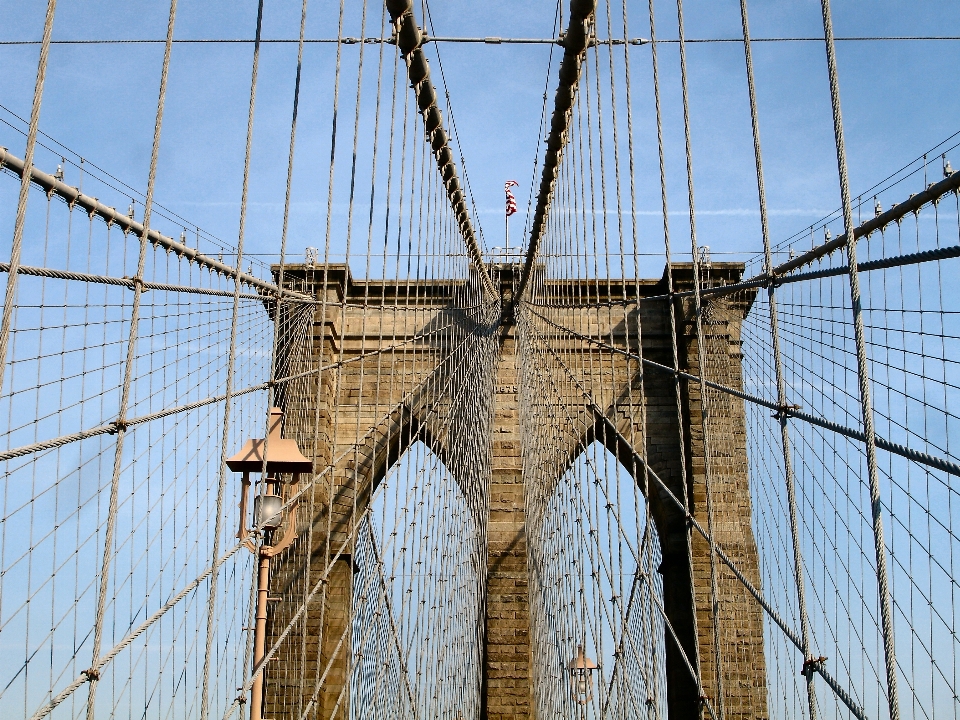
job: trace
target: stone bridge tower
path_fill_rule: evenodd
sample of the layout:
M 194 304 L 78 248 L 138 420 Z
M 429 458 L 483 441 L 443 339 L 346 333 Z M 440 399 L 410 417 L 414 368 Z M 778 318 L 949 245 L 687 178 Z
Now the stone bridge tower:
M 478 440 L 477 454 L 489 463 L 485 513 L 487 533 L 482 672 L 482 718 L 493 720 L 536 718 L 533 687 L 520 397 L 524 357 L 510 298 L 520 267 L 507 265 L 496 268 L 503 309 L 485 321 L 495 359 L 488 378 L 477 378 L 465 391 L 487 395 L 491 418 Z M 410 418 L 431 401 L 429 390 L 415 386 L 424 373 L 414 352 L 380 358 L 376 374 L 361 363 L 342 362 L 337 386 L 331 373 L 323 373 L 323 384 L 298 397 L 282 397 L 290 418 L 284 435 L 296 438 L 307 457 L 313 446 L 316 471 L 335 463 L 331 493 L 320 500 L 331 512 L 312 519 L 311 572 L 320 576 L 347 535 L 351 508 L 363 506 L 377 482 L 415 439 L 425 440 L 443 458 L 444 449 L 437 426 L 450 421 L 439 412 L 416 433 L 410 432 Z M 699 658 L 704 694 L 715 703 L 717 666 L 722 667 L 726 718 L 742 720 L 768 717 L 761 609 L 724 566 L 719 574 L 720 662 L 716 659 L 712 621 L 709 549 L 695 532 L 688 552 L 689 524 L 664 491 L 652 486 L 648 497 L 662 549 L 663 602 L 667 616 L 688 657 Z M 319 301 L 308 327 L 314 338 L 314 367 L 358 358 L 387 336 L 392 346 L 410 342 L 451 320 L 447 311 L 464 284 L 354 279 L 344 265 L 286 266 L 283 284 L 311 294 Z M 597 438 L 629 468 L 644 451 L 652 469 L 678 498 L 690 497 L 692 514 L 706 527 L 702 399 L 695 383 L 681 383 L 682 428 L 678 425 L 676 392 L 672 373 L 646 372 L 645 393 L 648 438 L 641 437 L 639 412 L 609 411 L 622 388 L 612 387 L 591 408 L 581 401 L 582 432 L 565 452 L 574 457 Z M 719 392 L 711 401 L 707 422 L 716 533 L 719 544 L 756 586 L 760 586 L 746 459 L 746 429 L 743 402 Z M 337 555 L 322 595 L 309 605 L 303 658 L 296 674 L 319 675 L 317 664 L 331 666 L 314 701 L 317 716 L 325 720 L 348 702 L 348 643 L 335 643 L 348 629 L 354 568 L 349 549 Z M 710 379 L 741 390 L 740 326 L 750 309 L 753 293 L 707 306 L 702 327 Z M 702 717 L 699 692 L 674 641 L 664 638 L 670 720 L 695 720 Z M 673 364 L 668 309 L 665 302 L 634 303 L 628 314 L 642 326 L 643 356 L 668 367 Z M 675 302 L 680 369 L 697 376 L 700 370 L 690 303 Z M 628 297 L 664 295 L 666 280 L 590 280 L 591 287 L 612 297 Z M 265 717 L 287 717 L 280 698 L 299 692 L 287 674 L 268 671 L 265 687 Z M 279 569 L 271 579 L 273 628 L 283 627 L 285 574 Z M 708 282 L 727 285 L 741 278 L 742 264 L 713 263 Z M 677 292 L 692 287 L 692 266 L 676 263 L 672 269 Z M 631 336 L 621 324 L 595 328 L 605 338 L 629 344 Z M 364 452 L 344 453 L 369 428 Z M 395 407 L 406 408 L 384 419 L 369 409 Z M 461 324 L 461 332 L 481 332 L 480 325 Z M 383 377 L 403 375 L 411 382 L 384 382 Z M 568 342 L 566 351 L 587 345 Z M 276 663 L 295 662 L 278 656 Z

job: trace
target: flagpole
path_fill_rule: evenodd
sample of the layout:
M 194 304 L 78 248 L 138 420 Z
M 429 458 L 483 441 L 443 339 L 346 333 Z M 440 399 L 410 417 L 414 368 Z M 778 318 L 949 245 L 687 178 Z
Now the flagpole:
M 505 209 L 505 244 L 506 252 L 508 255 L 510 250 L 509 233 L 509 214 L 508 215 Z
M 509 180 L 504 184 L 505 198 L 505 235 L 504 258 L 505 263 L 507 257 L 512 256 L 510 249 L 509 234 L 509 217 L 516 212 L 516 201 L 511 191 L 511 187 L 519 186 L 517 182 L 513 180 Z

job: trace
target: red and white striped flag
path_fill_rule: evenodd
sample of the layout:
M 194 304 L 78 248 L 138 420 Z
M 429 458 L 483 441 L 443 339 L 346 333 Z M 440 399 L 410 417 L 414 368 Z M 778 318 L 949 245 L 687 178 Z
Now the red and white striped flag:
M 513 187 L 518 186 L 518 182 L 514 180 L 510 180 L 505 183 L 506 207 L 506 216 L 509 217 L 517 212 L 517 206 L 515 197 L 510 189 Z

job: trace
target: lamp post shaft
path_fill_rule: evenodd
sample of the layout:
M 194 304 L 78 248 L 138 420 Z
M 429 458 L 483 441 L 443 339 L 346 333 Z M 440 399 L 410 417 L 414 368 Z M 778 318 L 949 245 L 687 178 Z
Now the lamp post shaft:
M 265 652 L 265 643 L 270 563 L 270 557 L 261 553 L 259 559 L 257 605 L 255 621 L 254 652 L 253 662 L 255 669 L 261 662 Z M 254 680 L 251 693 L 250 720 L 262 720 L 263 714 L 263 680 L 265 671 L 261 671 Z

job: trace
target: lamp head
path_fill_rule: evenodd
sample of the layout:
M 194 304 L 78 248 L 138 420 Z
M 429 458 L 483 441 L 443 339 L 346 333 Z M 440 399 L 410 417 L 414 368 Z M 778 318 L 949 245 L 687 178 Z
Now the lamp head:
M 264 530 L 273 530 L 279 527 L 282 521 L 282 514 L 281 509 L 283 505 L 283 500 L 281 496 L 273 494 L 266 494 L 262 495 L 257 495 L 254 499 L 254 524 Z

